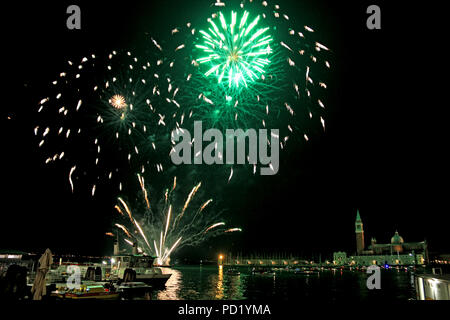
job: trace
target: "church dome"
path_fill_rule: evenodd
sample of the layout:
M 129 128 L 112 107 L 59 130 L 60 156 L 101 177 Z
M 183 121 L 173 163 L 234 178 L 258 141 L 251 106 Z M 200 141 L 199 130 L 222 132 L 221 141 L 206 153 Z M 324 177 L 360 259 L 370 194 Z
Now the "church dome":
M 391 239 L 391 244 L 403 244 L 404 242 L 403 238 L 399 235 L 397 231 L 396 231 L 394 235 Z

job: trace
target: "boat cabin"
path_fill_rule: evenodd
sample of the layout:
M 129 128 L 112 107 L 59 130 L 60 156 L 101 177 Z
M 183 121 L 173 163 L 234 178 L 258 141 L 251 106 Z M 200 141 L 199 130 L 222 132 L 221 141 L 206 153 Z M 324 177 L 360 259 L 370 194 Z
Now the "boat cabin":
M 150 256 L 136 255 L 116 255 L 111 258 L 111 266 L 113 269 L 124 268 L 152 268 L 155 257 Z

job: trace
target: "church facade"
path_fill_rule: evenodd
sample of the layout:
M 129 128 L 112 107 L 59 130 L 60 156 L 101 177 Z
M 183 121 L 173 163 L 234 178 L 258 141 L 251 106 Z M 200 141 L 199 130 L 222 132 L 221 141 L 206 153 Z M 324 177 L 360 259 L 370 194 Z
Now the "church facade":
M 366 249 L 365 245 L 363 223 L 358 210 L 355 225 L 356 251 L 356 255 L 349 256 L 344 252 L 335 252 L 333 256 L 333 263 L 337 265 L 352 265 L 359 266 L 382 265 L 424 265 L 428 259 L 427 243 L 425 240 L 420 242 L 405 242 L 397 230 L 391 239 L 390 243 L 377 243 L 376 238 L 371 238 L 370 244 Z

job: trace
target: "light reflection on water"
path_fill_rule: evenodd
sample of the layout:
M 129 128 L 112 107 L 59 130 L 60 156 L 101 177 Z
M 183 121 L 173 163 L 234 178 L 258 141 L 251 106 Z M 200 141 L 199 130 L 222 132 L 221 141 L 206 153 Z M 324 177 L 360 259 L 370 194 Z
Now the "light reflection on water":
M 182 274 L 180 271 L 173 269 L 168 269 L 164 268 L 162 273 L 171 273 L 172 275 L 166 283 L 166 288 L 167 289 L 156 292 L 157 294 L 157 300 L 181 300 L 178 296 L 178 292 L 179 290 L 182 286 Z
M 178 266 L 174 268 L 164 268 L 163 273 L 172 273 L 164 290 L 154 291 L 151 299 L 160 300 L 219 300 L 264 299 L 276 299 L 289 300 L 300 299 L 326 301 L 363 301 L 367 300 L 378 301 L 408 300 L 415 297 L 415 293 L 411 279 L 412 274 L 408 272 L 398 272 L 394 270 L 382 271 L 381 290 L 367 290 L 366 282 L 368 275 L 360 271 L 338 271 L 326 270 L 314 275 L 298 275 L 284 272 L 278 273 L 274 276 L 270 275 L 254 275 L 246 268 L 242 268 L 239 275 L 227 274 L 226 269 L 215 266 Z
M 221 264 L 218 269 L 218 273 L 216 289 L 216 293 L 215 298 L 219 300 L 223 299 L 224 295 L 223 278 L 223 267 Z
M 153 299 L 162 300 L 211 300 L 234 299 L 243 299 L 247 298 L 243 294 L 245 287 L 242 278 L 248 275 L 230 275 L 224 274 L 224 270 L 215 266 L 197 267 L 199 266 L 186 266 L 174 268 L 164 268 L 162 273 L 171 273 L 172 275 L 167 282 L 164 290 L 155 291 L 152 296 Z

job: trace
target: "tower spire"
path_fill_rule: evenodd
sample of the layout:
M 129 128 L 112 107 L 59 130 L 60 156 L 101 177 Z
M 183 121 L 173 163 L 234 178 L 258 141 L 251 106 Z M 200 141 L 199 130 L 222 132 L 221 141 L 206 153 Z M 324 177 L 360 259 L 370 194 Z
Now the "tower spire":
M 356 244 L 357 253 L 358 255 L 362 253 L 365 247 L 364 240 L 364 234 L 363 225 L 359 212 L 358 208 L 357 210 L 357 214 L 355 224 Z

